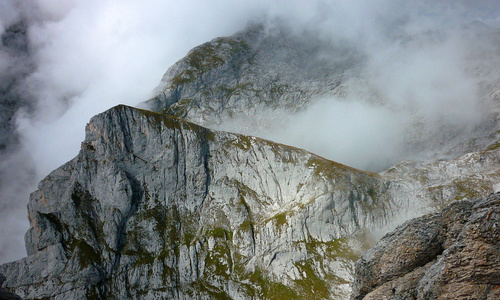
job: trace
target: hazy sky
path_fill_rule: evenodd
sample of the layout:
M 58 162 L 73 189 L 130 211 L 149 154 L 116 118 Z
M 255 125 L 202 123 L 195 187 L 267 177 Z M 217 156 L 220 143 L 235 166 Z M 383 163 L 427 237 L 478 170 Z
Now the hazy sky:
M 430 72 L 443 79 L 440 84 L 447 87 L 453 80 L 463 83 L 458 90 L 450 91 L 445 99 L 467 99 L 476 92 L 474 84 L 454 61 L 460 61 L 465 53 L 460 39 L 450 38 L 436 46 L 426 41 L 423 45 L 398 43 L 387 45 L 394 35 L 403 34 L 416 37 L 420 34 L 437 26 L 453 29 L 460 21 L 480 19 L 493 26 L 500 24 L 499 1 L 298 1 L 270 1 L 216 0 L 212 1 L 116 0 L 5 0 L 0 3 L 0 34 L 10 25 L 24 18 L 29 24 L 28 36 L 36 69 L 23 83 L 23 91 L 35 98 L 34 113 L 19 112 L 17 116 L 17 130 L 20 135 L 22 148 L 14 154 L 3 156 L 0 167 L 10 170 L 8 177 L 2 178 L 4 188 L 0 194 L 0 263 L 25 256 L 23 236 L 28 227 L 25 210 L 29 193 L 35 189 L 37 182 L 51 171 L 76 155 L 83 139 L 85 125 L 92 116 L 120 103 L 134 105 L 153 96 L 152 92 L 168 67 L 184 56 L 193 47 L 216 37 L 230 35 L 242 29 L 250 21 L 279 18 L 298 29 L 311 28 L 326 38 L 354 40 L 371 55 L 368 77 L 371 84 L 396 106 L 408 107 L 408 103 L 398 104 L 398 99 L 408 99 L 407 93 L 442 98 L 444 89 L 433 88 L 426 74 Z M 399 126 L 399 117 L 387 122 L 391 117 L 391 111 L 379 107 L 372 109 L 359 103 L 339 104 L 330 99 L 325 99 L 298 118 L 305 123 L 310 123 L 310 115 L 317 116 L 318 124 L 311 124 L 311 128 L 330 125 L 327 120 L 346 118 L 343 122 L 358 121 L 351 131 L 334 137 L 345 144 L 347 151 L 369 147 L 384 147 L 384 140 L 397 141 L 400 132 L 389 129 Z M 430 118 L 442 119 L 442 109 L 432 107 L 432 102 L 414 102 L 431 113 L 425 114 Z M 8 72 L 14 68 L 12 57 L 0 50 L 0 72 Z M 469 101 L 459 100 L 464 106 L 455 106 L 458 113 L 471 107 Z M 455 78 L 438 72 L 443 69 L 454 70 Z M 389 34 L 376 29 L 392 27 L 397 30 Z M 319 130 L 315 140 L 330 139 Z M 284 139 L 293 143 L 302 136 L 295 135 Z M 371 143 L 378 133 L 383 133 L 376 146 Z M 395 84 L 401 88 L 388 91 L 385 87 Z M 352 141 L 351 135 L 359 136 L 359 141 Z M 410 52 L 409 44 L 419 51 Z M 316 147 L 330 147 L 328 143 Z M 409 84 L 416 81 L 420 86 Z

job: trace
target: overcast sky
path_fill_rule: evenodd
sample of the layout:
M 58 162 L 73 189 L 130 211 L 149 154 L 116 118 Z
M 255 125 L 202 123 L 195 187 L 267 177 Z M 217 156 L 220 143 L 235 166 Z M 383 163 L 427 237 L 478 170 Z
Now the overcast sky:
M 492 26 L 500 24 L 498 1 L 414 1 L 307 1 L 293 0 L 271 1 L 215 0 L 211 1 L 117 0 L 5 0 L 0 2 L 0 35 L 9 26 L 22 19 L 27 20 L 31 54 L 37 68 L 22 84 L 24 91 L 33 97 L 35 110 L 31 113 L 20 111 L 17 116 L 17 130 L 21 138 L 21 149 L 9 156 L 4 156 L 0 166 L 9 170 L 9 176 L 1 179 L 7 187 L 0 191 L 0 251 L 0 263 L 25 256 L 23 236 L 28 227 L 25 210 L 29 193 L 35 189 L 37 182 L 51 171 L 75 156 L 84 137 L 84 126 L 92 116 L 120 103 L 134 105 L 153 96 L 152 92 L 168 67 L 184 56 L 193 47 L 216 37 L 230 35 L 244 28 L 248 22 L 279 17 L 297 28 L 308 27 L 328 36 L 363 40 L 366 47 L 378 47 L 385 39 L 372 30 L 372 26 L 393 16 L 406 16 L 412 21 L 407 24 L 418 24 L 415 33 L 439 24 L 454 24 L 457 18 L 474 20 L 479 19 Z M 343 117 L 351 113 L 355 119 L 374 113 L 354 104 L 340 107 Z M 404 61 L 393 61 L 393 68 L 407 74 L 422 61 L 411 62 L 405 61 L 405 56 L 397 55 Z M 12 55 L 0 52 L 0 72 L 11 72 L 16 66 L 12 64 Z M 457 45 L 447 44 L 439 48 L 425 47 L 430 57 L 441 57 L 443 49 L 449 49 Z M 373 76 L 389 82 L 373 82 L 383 87 L 396 82 L 401 78 L 386 74 Z M 375 111 L 375 122 L 387 118 L 387 111 Z M 372 61 L 374 67 L 389 60 L 382 56 Z M 464 79 L 464 93 L 473 92 L 468 80 Z M 425 74 L 415 74 L 415 79 L 425 83 Z M 435 64 L 445 64 L 450 61 L 436 59 Z M 405 49 L 395 47 L 391 49 L 398 54 Z M 317 113 L 324 113 L 331 110 L 316 108 Z M 458 80 L 463 80 L 462 75 L 458 69 Z M 311 119 L 304 114 L 304 123 Z M 395 99 L 399 95 L 388 95 Z M 380 126 L 392 126 L 385 123 Z

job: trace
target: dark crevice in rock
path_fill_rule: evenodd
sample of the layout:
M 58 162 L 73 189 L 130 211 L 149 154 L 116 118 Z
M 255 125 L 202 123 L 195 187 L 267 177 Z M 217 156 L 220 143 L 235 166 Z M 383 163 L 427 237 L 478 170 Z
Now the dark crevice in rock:
M 6 281 L 6 277 L 4 275 L 0 274 L 0 299 L 5 300 L 21 300 L 22 298 L 14 293 L 8 291 L 2 288 L 3 283 Z
M 135 178 L 131 173 L 125 172 L 126 177 L 130 184 L 132 191 L 131 200 L 129 208 L 125 216 L 121 219 L 116 232 L 118 244 L 116 246 L 116 250 L 114 253 L 114 260 L 112 265 L 109 271 L 103 279 L 97 285 L 100 295 L 108 295 L 108 289 L 107 285 L 110 280 L 115 272 L 119 267 L 122 254 L 124 248 L 127 242 L 127 237 L 126 228 L 128 223 L 130 219 L 136 212 L 139 206 L 141 201 L 145 195 L 143 187 L 140 181 Z

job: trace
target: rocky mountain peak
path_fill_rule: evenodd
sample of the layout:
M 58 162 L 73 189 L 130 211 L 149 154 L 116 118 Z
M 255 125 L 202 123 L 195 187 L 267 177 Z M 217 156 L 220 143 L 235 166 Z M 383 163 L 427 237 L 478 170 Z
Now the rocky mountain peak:
M 203 125 L 217 124 L 234 115 L 254 116 L 256 112 L 269 108 L 294 112 L 301 109 L 312 97 L 332 93 L 339 86 L 347 71 L 361 62 L 355 50 L 345 46 L 335 46 L 306 32 L 299 34 L 292 32 L 284 26 L 277 25 L 271 27 L 260 25 L 254 25 L 241 32 L 229 37 L 215 39 L 191 50 L 186 56 L 167 70 L 157 90 L 159 94 L 144 105 L 152 110 L 164 112 Z
M 93 118 L 87 126 L 85 139 L 78 156 L 46 177 L 32 195 L 29 206 L 30 229 L 26 236 L 28 258 L 0 266 L 0 272 L 7 277 L 5 286 L 25 298 L 108 297 L 165 297 L 170 298 L 227 296 L 232 298 L 257 296 L 265 298 L 281 293 L 303 297 L 317 293 L 323 298 L 336 294 L 345 294 L 348 288 L 349 275 L 338 271 L 336 265 L 352 265 L 360 254 L 351 245 L 355 240 L 348 238 L 362 228 L 383 226 L 389 203 L 388 185 L 379 175 L 357 170 L 327 160 L 302 150 L 256 138 L 223 132 L 212 131 L 191 123 L 165 115 L 119 105 Z

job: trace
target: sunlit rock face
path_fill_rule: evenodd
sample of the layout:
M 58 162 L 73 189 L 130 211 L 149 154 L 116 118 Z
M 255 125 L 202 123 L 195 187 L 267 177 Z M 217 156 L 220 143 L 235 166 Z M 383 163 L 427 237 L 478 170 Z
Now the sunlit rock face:
M 496 299 L 500 297 L 499 285 L 500 281 L 500 230 L 498 226 L 500 218 L 500 192 L 481 199 L 458 201 L 448 206 L 440 212 L 412 220 L 407 222 L 382 238 L 375 247 L 363 254 L 361 258 L 356 264 L 356 270 L 351 299 Z
M 346 294 L 351 275 L 350 268 L 363 246 L 354 247 L 354 239 L 345 239 L 363 228 L 382 227 L 393 212 L 387 190 L 390 184 L 379 175 L 361 171 L 329 161 L 302 150 L 251 137 L 209 130 L 171 117 L 123 106 L 119 106 L 93 118 L 87 127 L 86 138 L 77 157 L 52 173 L 40 183 L 38 190 L 32 194 L 29 206 L 30 229 L 26 236 L 28 258 L 1 266 L 0 272 L 7 277 L 6 286 L 24 298 L 54 297 L 62 299 L 84 297 L 149 298 L 209 298 L 224 295 L 234 298 L 265 297 L 281 294 L 299 297 L 316 294 L 323 298 Z

